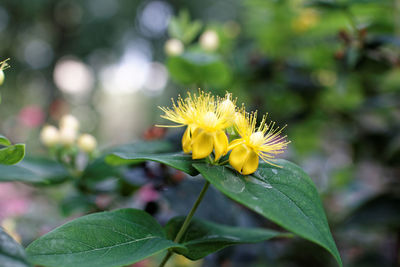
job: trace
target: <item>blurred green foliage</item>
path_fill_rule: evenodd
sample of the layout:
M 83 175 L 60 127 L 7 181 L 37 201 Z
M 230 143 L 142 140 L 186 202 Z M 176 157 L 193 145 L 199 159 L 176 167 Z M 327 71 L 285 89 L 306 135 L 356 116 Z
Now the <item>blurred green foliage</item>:
M 258 109 L 260 113 L 269 112 L 269 118 L 281 126 L 288 124 L 284 132 L 292 142 L 286 156 L 305 167 L 318 186 L 323 198 L 333 232 L 345 266 L 395 266 L 399 263 L 400 225 L 396 207 L 400 190 L 399 176 L 400 148 L 400 3 L 394 0 L 372 0 L 312 1 L 292 0 L 270 1 L 255 0 L 203 1 L 115 1 L 116 7 L 106 1 L 19 1 L 5 0 L 0 5 L 0 33 L 0 54 L 11 59 L 12 69 L 6 71 L 6 82 L 1 89 L 2 97 L 0 130 L 14 142 L 26 140 L 32 154 L 44 152 L 36 141 L 38 129 L 22 127 L 18 122 L 18 115 L 23 106 L 38 105 L 45 113 L 46 121 L 56 120 L 53 110 L 55 101 L 62 99 L 70 110 L 87 105 L 98 116 L 104 107 L 98 99 L 103 85 L 100 73 L 106 67 L 122 58 L 127 44 L 132 41 L 142 42 L 151 53 L 151 60 L 159 62 L 166 66 L 170 79 L 163 92 L 150 98 L 151 108 L 142 112 L 157 118 L 159 113 L 155 106 L 160 103 L 167 104 L 170 96 L 200 87 L 223 95 L 227 89 L 238 98 L 238 103 L 247 103 L 248 109 Z M 303 241 L 295 241 L 302 244 L 280 244 L 284 249 L 271 245 L 258 247 L 257 253 L 245 248 L 218 253 L 207 266 L 222 264 L 232 259 L 240 265 L 258 261 L 267 262 L 274 266 L 313 266 L 328 265 L 320 249 L 308 244 L 310 255 L 304 256 Z M 59 90 L 53 79 L 53 71 L 59 59 L 72 54 L 93 69 L 96 82 L 91 96 L 80 102 Z M 126 178 L 113 187 L 114 206 L 126 195 L 133 195 L 140 186 Z M 143 22 L 144 13 L 151 3 L 161 3 L 161 8 L 153 7 L 150 17 L 156 22 L 157 15 L 167 14 L 167 25 L 159 31 Z M 181 40 L 184 46 L 183 54 L 171 56 L 164 54 L 164 44 L 170 38 Z M 214 50 L 204 49 L 202 34 L 208 30 L 216 31 L 218 44 Z M 37 58 L 28 57 L 29 45 L 34 39 L 46 44 Z M 104 119 L 90 128 L 100 135 L 108 121 Z M 134 167 L 136 175 L 145 173 L 157 176 L 144 165 Z M 167 184 L 175 184 L 174 174 L 156 169 L 167 177 Z M 257 224 L 257 219 L 246 213 L 244 221 Z M 88 211 L 97 208 L 91 195 Z M 372 221 L 367 231 L 362 226 Z

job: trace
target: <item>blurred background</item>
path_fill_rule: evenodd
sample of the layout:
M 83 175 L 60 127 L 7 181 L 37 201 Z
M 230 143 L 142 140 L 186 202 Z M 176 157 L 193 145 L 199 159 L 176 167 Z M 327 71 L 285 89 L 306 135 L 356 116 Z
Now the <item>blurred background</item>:
M 46 124 L 56 124 L 62 115 L 70 113 L 80 119 L 82 131 L 95 135 L 101 148 L 142 139 L 162 138 L 165 132 L 150 127 L 161 121 L 158 106 L 169 106 L 171 97 L 201 88 L 223 96 L 227 90 L 250 110 L 257 109 L 281 126 L 288 125 L 284 131 L 291 143 L 285 157 L 303 167 L 316 184 L 324 203 L 330 225 L 345 266 L 400 266 L 400 0 L 358 0 L 328 1 L 284 0 L 270 1 L 254 0 L 194 1 L 60 0 L 2 0 L 0 4 L 0 59 L 10 58 L 11 69 L 5 70 L 6 80 L 0 91 L 3 99 L 0 108 L 0 132 L 15 142 L 26 143 L 28 156 L 48 155 L 39 140 L 40 129 Z M 67 186 L 38 188 L 20 184 L 2 183 L 0 187 L 0 221 L 25 245 L 40 234 L 85 211 L 69 212 L 60 204 L 72 189 Z M 174 266 L 333 266 L 331 258 L 321 249 L 303 239 L 271 241 L 265 244 L 239 246 L 211 255 L 202 262 L 193 263 L 177 258 Z M 156 213 L 167 206 L 177 214 L 184 214 L 186 210 L 175 196 L 181 196 L 183 202 L 189 202 L 190 183 L 175 173 L 173 186 L 166 188 L 164 183 L 141 182 L 143 186 L 127 193 L 118 192 L 97 194 L 93 203 L 104 207 L 140 206 Z M 264 225 L 263 219 L 212 191 L 199 214 L 217 221 L 245 226 Z M 143 170 L 159 171 L 160 166 L 136 167 L 130 175 L 146 176 Z M 209 210 L 210 205 L 219 205 L 228 213 L 225 217 Z M 178 138 L 179 132 L 170 131 L 166 134 L 171 139 Z M 112 195 L 126 196 L 122 203 Z M 150 260 L 139 266 L 153 266 Z

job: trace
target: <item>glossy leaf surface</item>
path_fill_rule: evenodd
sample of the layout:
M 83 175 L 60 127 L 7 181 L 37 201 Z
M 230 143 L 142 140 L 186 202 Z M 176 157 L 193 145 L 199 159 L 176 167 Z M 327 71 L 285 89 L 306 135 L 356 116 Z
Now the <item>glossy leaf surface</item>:
M 28 257 L 33 263 L 44 266 L 73 267 L 103 267 L 124 266 L 132 264 L 157 253 L 170 249 L 182 246 L 167 239 L 164 231 L 160 225 L 148 214 L 141 210 L 127 209 L 115 210 L 117 211 L 97 213 L 81 217 L 59 227 L 38 239 L 29 245 L 27 249 Z
M 208 164 L 194 164 L 194 166 L 203 176 L 206 179 L 220 191 L 232 199 L 244 205 L 290 231 L 302 237 L 320 245 L 329 251 L 341 266 L 341 259 L 330 231 L 323 207 L 314 183 L 302 169 L 293 163 L 283 160 L 277 160 L 275 163 L 281 167 L 275 167 L 265 163 L 261 163 L 257 171 L 252 175 L 242 176 L 230 167 L 222 166 L 212 166 Z

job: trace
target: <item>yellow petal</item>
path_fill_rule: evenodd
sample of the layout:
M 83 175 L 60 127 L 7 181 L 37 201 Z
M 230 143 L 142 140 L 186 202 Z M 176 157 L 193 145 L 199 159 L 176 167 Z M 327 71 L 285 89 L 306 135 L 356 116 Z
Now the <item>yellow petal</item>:
M 236 139 L 231 142 L 230 143 L 228 147 L 228 150 L 231 150 L 237 146 L 243 143 L 245 141 L 242 139 Z
M 195 133 L 192 138 L 192 158 L 195 159 L 199 159 L 204 158 L 211 154 L 213 150 L 213 143 L 214 143 L 213 139 L 213 135 L 206 132 L 200 129 L 196 129 Z
M 240 144 L 233 149 L 229 157 L 229 162 L 231 166 L 239 172 L 242 173 L 242 169 L 244 164 L 245 164 L 248 154 L 250 151 L 248 147 L 243 144 Z
M 183 135 L 182 140 L 182 147 L 184 152 L 187 153 L 191 152 L 192 148 L 191 144 L 192 140 L 191 138 L 190 127 L 188 126 Z
M 226 154 L 228 150 L 228 140 L 226 135 L 224 131 L 217 131 L 214 135 L 214 146 L 215 156 L 215 160 L 217 160 L 222 156 Z
M 193 126 L 191 128 L 191 132 L 192 140 L 195 139 L 198 134 L 204 131 L 205 130 L 203 130 L 200 128 Z
M 254 150 L 250 150 L 247 156 L 246 162 L 244 164 L 242 168 L 242 174 L 245 175 L 251 174 L 255 172 L 257 170 L 259 163 L 259 157 L 255 151 Z

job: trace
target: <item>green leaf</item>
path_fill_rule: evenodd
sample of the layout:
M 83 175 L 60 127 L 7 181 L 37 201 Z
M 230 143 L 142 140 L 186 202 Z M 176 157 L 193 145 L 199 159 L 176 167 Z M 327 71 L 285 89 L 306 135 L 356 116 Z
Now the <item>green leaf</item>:
M 122 209 L 117 211 L 97 213 L 81 217 L 63 225 L 36 240 L 27 247 L 28 258 L 34 263 L 42 266 L 72 267 L 108 267 L 129 265 L 148 257 L 171 248 L 177 248 L 182 246 L 167 239 L 164 231 L 160 225 L 148 214 L 141 210 L 129 209 Z
M 201 29 L 202 25 L 203 24 L 199 21 L 195 21 L 191 22 L 189 12 L 186 10 L 181 10 L 178 16 L 176 17 L 171 18 L 168 28 L 169 35 L 174 38 L 181 40 L 183 43 L 188 44 L 193 41 L 193 40 L 198 34 Z
M 13 165 L 19 162 L 24 158 L 25 154 L 25 145 L 23 144 L 15 144 L 17 145 L 13 145 L 0 149 L 0 164 L 11 165 Z
M 165 152 L 169 152 L 173 151 L 174 147 L 173 146 L 170 142 L 159 140 L 155 140 L 157 141 L 143 141 L 120 145 L 115 147 L 112 147 L 103 151 L 103 154 L 120 153 L 130 153 L 134 152 L 139 153 L 152 153 L 152 154 Z
M 234 200 L 244 205 L 290 231 L 302 237 L 320 245 L 329 251 L 337 261 L 341 267 L 342 264 L 339 253 L 332 237 L 322 204 L 315 186 L 312 181 L 302 169 L 293 163 L 283 160 L 277 160 L 276 163 L 280 168 L 264 163 L 260 163 L 258 170 L 254 174 L 246 176 L 241 175 L 229 167 L 221 166 L 214 166 L 207 164 L 194 164 L 193 166 L 212 184 L 220 191 Z
M 21 162 L 14 166 L 0 165 L 0 182 L 10 181 L 14 181 L 45 184 L 56 183 L 62 182 L 70 177 L 70 176 L 67 170 L 63 166 L 56 162 L 51 160 L 43 159 L 32 159 L 26 158 Z
M 198 171 L 194 168 L 191 163 L 200 162 L 199 160 L 192 160 L 191 156 L 181 153 L 174 153 L 154 154 L 150 154 L 138 153 L 135 151 L 127 152 L 120 152 L 114 153 L 106 157 L 106 162 L 112 165 L 116 165 L 131 164 L 138 163 L 146 161 L 153 161 L 161 163 L 172 167 L 176 169 L 180 170 L 193 176 L 198 174 Z
M 182 243 L 187 249 L 176 248 L 174 251 L 192 260 L 198 260 L 210 254 L 232 245 L 248 243 L 255 243 L 271 239 L 275 237 L 283 236 L 287 236 L 289 235 L 276 231 L 258 228 L 249 228 L 235 227 L 218 224 L 199 219 L 193 218 L 187 230 L 180 243 Z M 185 218 L 186 217 L 175 217 L 168 222 L 165 228 L 169 239 L 173 240 L 177 234 Z
M 11 145 L 11 143 L 5 136 L 1 135 L 0 136 L 0 146 L 6 146 L 5 148 L 1 148 L 0 151 L 0 164 L 11 165 L 13 165 L 19 162 L 24 158 L 25 154 L 25 146 L 26 145 L 22 144 Z
M 85 169 L 82 175 L 82 178 L 86 180 L 87 182 L 92 183 L 90 182 L 96 183 L 102 180 L 110 178 L 119 178 L 123 176 L 123 170 L 119 167 L 110 167 L 110 165 L 105 162 L 105 156 L 102 156 L 89 163 L 89 164 Z
M 203 84 L 205 83 L 216 86 L 225 86 L 230 81 L 231 77 L 229 69 L 224 62 L 221 61 L 217 55 L 200 52 L 186 52 L 181 55 L 169 58 L 167 64 L 170 73 L 173 78 L 179 82 L 186 84 Z
M 31 266 L 27 261 L 25 252 L 22 246 L 14 240 L 0 227 L 0 266 L 5 267 L 26 267 Z
M 0 145 L 7 146 L 11 145 L 11 143 L 5 136 L 1 135 L 0 136 Z
M 387 0 L 348 0 L 348 4 L 351 5 L 355 5 L 360 4 L 358 5 L 373 4 L 377 4 L 381 6 L 384 5 L 388 5 L 391 4 L 391 1 Z M 389 6 L 385 6 L 387 7 Z
M 341 3 L 337 1 L 323 0 L 315 0 L 313 1 L 308 2 L 304 5 L 307 7 L 312 7 L 319 8 L 327 10 L 343 10 L 349 7 L 347 3 Z

